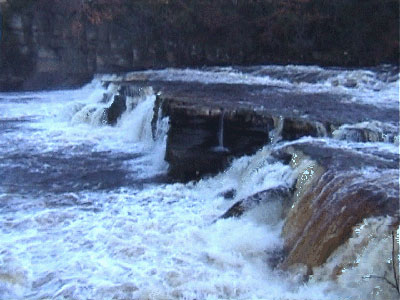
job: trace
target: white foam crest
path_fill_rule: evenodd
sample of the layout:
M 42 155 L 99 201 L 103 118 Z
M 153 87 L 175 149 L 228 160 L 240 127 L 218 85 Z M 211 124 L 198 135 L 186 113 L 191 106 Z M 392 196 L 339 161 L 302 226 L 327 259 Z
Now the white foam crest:
M 215 69 L 211 71 L 206 70 L 186 69 L 179 69 L 169 68 L 162 70 L 155 70 L 139 72 L 133 72 L 128 74 L 123 77 L 123 80 L 130 80 L 139 77 L 154 80 L 193 82 L 199 82 L 208 84 L 213 83 L 240 84 L 263 85 L 271 85 L 285 87 L 290 87 L 291 83 L 286 80 L 275 79 L 268 76 L 259 76 L 240 72 L 229 68 Z
M 288 146 L 298 144 L 314 143 L 321 146 L 325 146 L 328 148 L 333 148 L 344 149 L 356 152 L 365 155 L 369 153 L 374 154 L 376 151 L 379 155 L 379 152 L 391 154 L 399 154 L 399 149 L 396 142 L 392 143 L 380 142 L 354 142 L 346 140 L 340 140 L 332 138 L 323 137 L 321 138 L 308 137 L 303 137 L 297 140 L 284 142 L 284 143 L 276 145 L 277 149 Z
M 210 220 L 224 211 L 223 205 L 217 205 L 222 200 L 212 197 L 213 185 L 202 186 L 191 184 L 182 184 L 150 186 L 142 190 L 120 190 L 112 192 L 86 192 L 73 195 L 83 203 L 98 203 L 94 211 L 90 205 L 84 209 L 75 206 L 46 209 L 41 202 L 47 199 L 35 199 L 35 207 L 26 207 L 23 201 L 17 212 L 1 215 L 0 221 L 2 230 L 0 249 L 7 249 L 20 260 L 17 266 L 29 266 L 30 271 L 24 281 L 28 288 L 19 299 L 36 299 L 46 297 L 86 299 L 94 298 L 101 299 L 123 298 L 140 299 L 213 299 L 223 298 L 246 299 L 336 299 L 325 292 L 326 286 L 316 284 L 308 286 L 295 284 L 271 270 L 266 263 L 271 252 L 281 248 L 280 225 L 272 226 L 247 214 L 240 219 L 227 219 L 211 224 Z M 10 295 L 19 286 L 10 287 Z M 219 180 L 218 176 L 208 181 Z M 5 253 L 0 250 L 0 258 Z
M 156 96 L 149 91 L 138 97 L 128 97 L 128 101 L 132 103 L 127 105 L 130 106 L 135 107 L 131 110 L 128 109 L 122 116 L 117 125 L 117 127 L 122 133 L 122 139 L 130 143 L 139 143 L 141 147 L 141 151 L 148 153 L 141 162 L 146 165 L 151 165 L 152 172 L 163 172 L 167 170 L 168 165 L 164 159 L 166 148 L 167 135 L 169 128 L 169 117 L 162 118 L 161 111 L 157 111 L 157 117 L 155 125 L 155 128 L 152 128 L 152 121 L 154 117 L 154 107 Z M 143 170 L 144 174 L 148 173 L 144 170 Z
M 335 94 L 348 97 L 341 97 L 338 101 L 348 101 L 359 102 L 383 107 L 397 108 L 399 95 L 399 76 L 388 75 L 391 71 L 360 69 L 349 70 L 343 69 L 323 68 L 316 66 L 304 66 L 298 65 L 276 66 L 272 65 L 270 66 L 259 66 L 239 68 L 240 67 L 220 67 L 197 69 L 176 69 L 172 68 L 161 70 L 153 70 L 137 72 L 132 72 L 125 75 L 103 75 L 103 80 L 110 80 L 119 81 L 139 79 L 190 82 L 197 82 L 209 84 L 214 83 L 237 84 L 260 85 L 280 87 L 282 92 L 286 90 L 290 92 L 295 91 L 301 93 L 326 93 Z
M 58 90 L 60 91 L 38 92 L 24 92 L 22 97 L 18 97 L 18 94 L 14 93 L 0 93 L 0 115 L 2 119 L 12 119 L 35 118 L 51 118 L 58 114 L 67 103 L 80 100 L 81 99 L 85 99 L 91 94 L 91 90 Z
M 154 109 L 155 95 L 151 95 L 143 98 L 137 105 L 133 110 L 123 114 L 119 123 L 121 130 L 125 132 L 127 140 L 133 142 L 141 142 L 150 147 L 153 143 L 153 137 L 152 133 L 151 122 L 153 117 Z
M 288 166 L 274 160 L 270 155 L 271 146 L 267 145 L 252 156 L 244 156 L 233 161 L 231 166 L 227 170 L 213 178 L 211 181 L 206 179 L 199 182 L 199 186 L 206 186 L 211 185 L 215 188 L 213 194 L 217 195 L 224 191 L 231 189 L 236 190 L 236 194 L 235 199 L 242 199 L 261 191 L 281 186 L 291 187 L 295 179 L 292 169 Z
M 81 89 L 90 92 L 85 98 L 80 99 L 77 101 L 73 99 L 59 112 L 60 120 L 70 120 L 72 124 L 86 123 L 95 126 L 103 125 L 106 122 L 104 113 L 106 108 L 111 104 L 109 103 L 113 97 L 111 96 L 108 102 L 103 101 L 107 93 L 113 95 L 116 91 L 117 87 L 113 84 L 110 84 L 106 90 L 96 78 L 89 84 Z
M 72 117 L 71 122 L 73 124 L 85 123 L 90 124 L 94 126 L 98 126 L 105 123 L 104 114 L 106 106 L 104 105 L 86 105 L 81 109 Z
M 352 299 L 372 299 L 376 300 L 397 299 L 398 294 L 395 288 L 388 281 L 395 285 L 392 258 L 393 260 L 391 226 L 394 220 L 389 217 L 384 218 L 372 218 L 366 219 L 360 224 L 354 228 L 352 237 L 332 254 L 324 265 L 314 269 L 314 276 L 313 280 L 330 280 L 336 277 L 336 286 L 333 287 Z M 400 228 L 397 227 L 396 239 L 395 243 L 398 243 L 398 237 L 400 232 Z
M 308 92 L 312 93 L 319 92 L 338 94 L 349 96 L 346 98 L 339 101 L 343 101 L 359 102 L 380 107 L 397 108 L 398 106 L 399 92 L 399 85 L 400 81 L 398 77 L 392 80 L 387 81 L 379 79 L 379 73 L 369 70 L 359 69 L 361 70 L 338 70 L 332 71 L 326 70 L 327 78 L 314 83 L 302 82 L 296 85 L 300 92 Z

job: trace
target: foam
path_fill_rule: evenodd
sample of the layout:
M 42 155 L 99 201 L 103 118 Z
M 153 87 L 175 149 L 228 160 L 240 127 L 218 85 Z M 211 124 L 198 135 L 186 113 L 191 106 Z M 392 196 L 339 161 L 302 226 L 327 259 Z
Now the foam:
M 398 294 L 394 287 L 388 284 L 387 280 L 394 283 L 394 275 L 392 265 L 392 244 L 391 225 L 394 220 L 389 217 L 384 218 L 373 218 L 365 219 L 363 223 L 353 229 L 353 234 L 349 241 L 337 249 L 330 257 L 324 265 L 314 270 L 315 276 L 314 280 L 329 280 L 333 277 L 337 276 L 337 286 L 339 286 L 342 292 L 353 299 L 396 299 Z M 400 230 L 397 227 L 397 243 Z
M 179 69 L 171 68 L 160 70 L 153 70 L 134 72 L 123 75 L 108 75 L 98 76 L 104 81 L 129 81 L 137 78 L 149 80 L 159 80 L 175 82 L 198 82 L 206 84 L 214 84 L 219 83 L 234 84 L 261 85 L 279 87 L 281 92 L 312 93 L 326 93 L 338 95 L 338 102 L 347 101 L 357 102 L 382 107 L 397 108 L 399 95 L 399 77 L 389 66 L 372 69 L 357 69 L 349 70 L 334 68 L 323 68 L 316 66 L 300 66 L 296 65 L 278 66 L 272 65 L 268 66 L 240 67 L 219 67 L 196 69 Z

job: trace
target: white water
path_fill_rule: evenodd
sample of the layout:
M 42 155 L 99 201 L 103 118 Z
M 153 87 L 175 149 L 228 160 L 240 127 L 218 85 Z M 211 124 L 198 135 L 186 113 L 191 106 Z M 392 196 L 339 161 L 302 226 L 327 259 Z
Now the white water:
M 336 283 L 322 274 L 309 284 L 302 283 L 296 274 L 286 274 L 269 268 L 268 261 L 272 254 L 282 248 L 280 211 L 281 207 L 276 203 L 250 211 L 241 218 L 215 221 L 237 200 L 268 188 L 293 185 L 297 171 L 269 157 L 270 147 L 265 147 L 254 155 L 237 159 L 228 170 L 214 177 L 187 184 L 168 184 L 161 181 L 167 166 L 163 159 L 169 120 L 158 118 L 158 130 L 153 140 L 150 123 L 155 97 L 150 92 L 134 102 L 115 127 L 102 125 L 102 110 L 108 105 L 101 103 L 105 91 L 96 81 L 80 90 L 30 93 L 0 94 L 0 114 L 3 130 L 0 134 L 0 234 L 0 299 L 351 299 L 363 299 L 343 282 Z M 221 194 L 231 189 L 237 190 L 234 200 L 226 200 Z M 354 144 L 332 140 L 328 142 L 353 148 Z M 377 143 L 378 147 L 387 147 L 393 152 L 393 145 Z M 115 86 L 110 86 L 107 92 L 116 93 Z
M 399 95 L 399 77 L 398 70 L 393 70 L 392 66 L 381 66 L 379 70 L 367 69 L 362 69 L 346 70 L 334 68 L 324 68 L 316 66 L 304 66 L 290 65 L 288 66 L 269 65 L 265 66 L 245 67 L 220 67 L 197 69 L 175 69 L 153 70 L 129 73 L 123 76 L 109 75 L 104 79 L 116 80 L 128 80 L 136 78 L 147 78 L 153 80 L 157 80 L 210 83 L 242 84 L 253 85 L 261 85 L 281 88 L 281 92 L 289 91 L 291 92 L 295 91 L 303 93 L 326 93 L 338 95 L 338 101 L 347 101 L 365 103 L 382 107 L 394 108 L 398 107 Z

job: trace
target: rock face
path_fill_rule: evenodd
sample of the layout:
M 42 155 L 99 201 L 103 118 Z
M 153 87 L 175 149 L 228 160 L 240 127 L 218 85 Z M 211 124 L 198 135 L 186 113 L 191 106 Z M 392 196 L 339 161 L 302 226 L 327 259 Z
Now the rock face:
M 305 264 L 311 273 L 311 268 L 321 265 L 337 247 L 343 244 L 350 236 L 353 227 L 366 218 L 380 216 L 390 216 L 395 219 L 399 219 L 398 155 L 394 154 L 374 152 L 367 155 L 361 152 L 357 153 L 353 150 L 331 147 L 323 143 L 319 145 L 307 143 L 298 143 L 279 150 L 274 153 L 277 158 L 285 154 L 292 154 L 292 164 L 296 165 L 308 159 L 308 167 L 299 175 L 293 200 L 293 205 L 288 214 L 283 231 L 285 242 L 286 257 L 281 267 L 286 268 L 295 264 Z
M 255 153 L 260 148 L 271 141 L 281 140 L 294 140 L 304 136 L 319 137 L 325 136 L 332 137 L 334 132 L 343 124 L 359 123 L 368 120 L 383 120 L 394 123 L 398 122 L 398 114 L 394 109 L 373 107 L 366 104 L 352 103 L 347 101 L 339 102 L 334 95 L 321 93 L 303 94 L 297 91 L 287 91 L 283 94 L 278 88 L 253 85 L 237 84 L 207 84 L 192 82 L 173 82 L 149 80 L 141 77 L 120 84 L 137 88 L 151 86 L 158 95 L 156 107 L 161 107 L 162 114 L 169 117 L 170 127 L 168 134 L 166 159 L 170 166 L 169 174 L 174 180 L 187 181 L 200 178 L 208 174 L 214 174 L 226 168 L 232 158 Z M 221 145 L 219 139 L 221 130 L 223 130 L 223 140 Z M 218 146 L 224 146 L 224 151 L 218 151 Z M 367 131 L 368 127 L 359 129 Z M 395 129 L 391 128 L 392 136 Z
M 1 4 L 4 14 L 3 37 L 0 46 L 0 90 L 21 89 L 38 89 L 68 87 L 81 84 L 89 80 L 96 73 L 122 72 L 135 69 L 186 66 L 263 64 L 272 63 L 287 64 L 294 63 L 328 65 L 355 66 L 376 65 L 380 63 L 398 63 L 398 0 L 348 1 L 323 2 L 319 0 L 301 1 L 296 0 L 282 1 L 191 1 L 183 5 L 183 1 L 113 0 L 68 0 L 52 1 L 9 0 Z M 345 86 L 354 87 L 356 83 L 349 79 Z
M 170 118 L 170 129 L 168 133 L 166 160 L 170 165 L 169 173 L 173 178 L 184 181 L 200 178 L 206 174 L 212 174 L 227 167 L 231 158 L 253 153 L 263 146 L 268 140 L 268 119 L 254 113 L 244 110 L 223 112 L 221 108 L 193 105 L 192 103 L 178 102 L 173 98 L 166 98 L 162 97 L 163 105 L 163 113 Z M 219 138 L 221 130 L 223 130 L 223 144 L 219 145 Z M 219 146 L 225 147 L 219 150 Z

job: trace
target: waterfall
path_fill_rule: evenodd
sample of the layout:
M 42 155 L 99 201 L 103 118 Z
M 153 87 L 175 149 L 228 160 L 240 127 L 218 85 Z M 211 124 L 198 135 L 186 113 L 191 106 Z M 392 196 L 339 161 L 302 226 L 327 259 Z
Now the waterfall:
M 78 124 L 85 123 L 94 126 L 98 126 L 102 125 L 106 123 L 105 114 L 105 110 L 110 104 L 116 92 L 116 87 L 111 83 L 106 90 L 96 79 L 90 84 L 88 85 L 87 90 L 93 85 L 93 90 L 86 99 L 83 99 L 78 102 L 74 101 L 66 105 L 66 106 L 61 114 L 69 119 L 72 124 Z
M 159 110 L 156 117 L 155 114 L 154 107 L 156 98 L 155 94 L 146 92 L 143 96 L 135 101 L 138 101 L 136 107 L 130 111 L 126 111 L 122 116 L 118 126 L 125 134 L 126 141 L 136 143 L 142 145 L 142 150 L 148 153 L 147 159 L 149 159 L 151 163 L 153 171 L 166 171 L 167 166 L 168 166 L 164 159 L 166 148 L 167 135 L 169 128 L 169 117 L 162 117 L 161 108 Z M 156 127 L 153 135 L 152 125 L 151 125 L 153 118 L 156 118 Z
M 128 111 L 123 114 L 121 118 L 120 124 L 121 128 L 126 134 L 127 140 L 131 142 L 140 142 L 145 144 L 146 146 L 151 147 L 153 143 L 153 139 L 151 125 L 151 121 L 153 117 L 153 110 L 155 98 L 154 94 L 143 98 L 132 111 Z
M 328 132 L 326 128 L 323 123 L 319 122 L 315 122 L 316 127 L 317 131 L 317 136 L 320 137 L 326 137 L 328 136 Z
M 162 111 L 161 106 L 159 106 L 158 109 L 155 129 L 153 132 L 153 148 L 152 159 L 153 165 L 155 169 L 160 171 L 167 170 L 168 166 L 167 162 L 165 161 L 165 157 L 167 141 L 169 126 L 169 117 L 162 117 Z M 153 114 L 156 113 L 153 108 Z M 155 103 L 153 101 L 153 107 Z M 154 121 L 155 116 L 153 116 Z
M 114 131 L 116 136 L 120 136 L 122 141 L 126 144 L 133 144 L 145 153 L 145 160 L 150 160 L 153 171 L 166 171 L 167 165 L 164 159 L 165 155 L 167 135 L 169 127 L 169 117 L 162 118 L 161 107 L 155 116 L 154 108 L 156 97 L 152 88 L 142 88 L 133 86 L 119 87 L 113 84 L 109 84 L 107 89 L 97 86 L 89 96 L 83 101 L 70 103 L 64 110 L 63 115 L 68 117 L 72 125 L 83 124 L 87 124 L 93 127 L 99 127 L 103 126 L 108 129 Z M 104 126 L 107 122 L 106 112 L 115 100 L 115 96 L 120 96 L 125 101 L 126 109 L 118 119 L 115 127 Z M 156 125 L 154 133 L 151 124 L 154 119 Z
M 283 116 L 279 116 L 279 118 L 273 117 L 274 127 L 274 129 L 270 131 L 270 143 L 273 144 L 277 143 L 278 142 L 282 139 L 282 132 L 284 123 L 284 119 Z
M 219 121 L 218 138 L 218 146 L 217 146 L 212 149 L 216 152 L 229 152 L 229 149 L 224 147 L 223 141 L 224 137 L 224 118 L 225 112 L 226 111 L 222 110 Z

